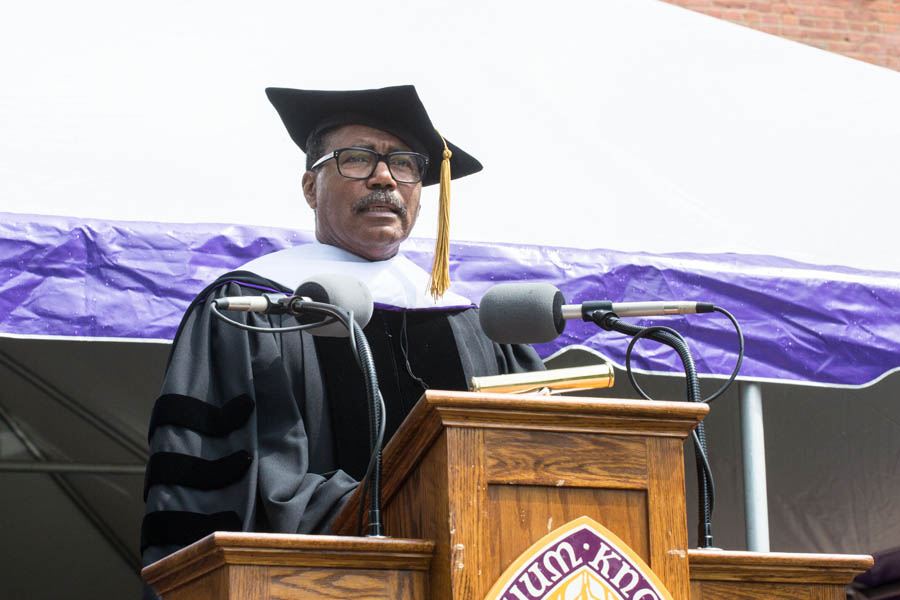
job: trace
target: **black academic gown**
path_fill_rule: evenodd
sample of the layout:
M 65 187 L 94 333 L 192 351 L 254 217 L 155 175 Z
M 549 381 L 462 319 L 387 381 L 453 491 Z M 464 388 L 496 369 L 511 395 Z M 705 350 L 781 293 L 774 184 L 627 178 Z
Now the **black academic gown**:
M 146 513 L 142 524 L 141 547 L 145 566 L 215 530 L 324 534 L 356 486 L 361 467 L 369 459 L 365 396 L 360 382 L 355 398 L 338 392 L 355 389 L 354 377 L 362 381 L 355 364 L 343 366 L 341 339 L 315 338 L 307 333 L 252 333 L 226 324 L 210 312 L 210 298 L 291 291 L 249 272 L 231 272 L 204 289 L 188 309 L 176 334 L 162 390 L 153 411 L 149 432 L 150 454 L 145 481 Z M 540 359 L 530 346 L 495 345 L 481 331 L 475 308 L 446 310 L 376 312 L 366 331 L 372 343 L 388 413 L 387 436 L 393 432 L 421 392 L 417 378 L 437 380 L 434 387 L 463 389 L 471 377 L 543 369 Z M 229 312 L 229 318 L 260 327 L 295 326 L 293 317 Z

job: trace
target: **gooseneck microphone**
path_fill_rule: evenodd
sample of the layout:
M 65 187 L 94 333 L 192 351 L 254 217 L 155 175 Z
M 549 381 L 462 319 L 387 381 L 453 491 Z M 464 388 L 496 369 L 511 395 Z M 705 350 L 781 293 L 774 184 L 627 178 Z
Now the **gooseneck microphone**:
M 495 342 L 512 344 L 525 343 L 542 343 L 551 341 L 563 332 L 566 320 L 575 319 L 591 321 L 592 314 L 599 311 L 614 313 L 620 317 L 657 316 L 714 312 L 714 304 L 689 301 L 660 301 L 632 302 L 590 301 L 579 304 L 566 304 L 562 293 L 550 283 L 503 283 L 490 288 L 482 299 L 479 310 L 480 323 L 486 334 Z
M 689 401 L 708 402 L 720 396 L 732 383 L 740 368 L 744 351 L 743 337 L 736 319 L 727 311 L 710 303 L 682 301 L 660 301 L 616 303 L 609 301 L 590 301 L 579 304 L 567 305 L 563 296 L 557 288 L 547 283 L 507 283 L 494 286 L 482 298 L 479 313 L 482 330 L 495 342 L 509 344 L 550 342 L 563 332 L 566 320 L 577 319 L 592 322 L 606 330 L 619 332 L 633 337 L 625 356 L 625 368 L 633 387 L 643 398 L 651 399 L 638 385 L 633 375 L 630 359 L 632 349 L 637 339 L 646 338 L 671 346 L 677 352 L 683 363 L 687 382 L 687 396 Z M 701 398 L 699 380 L 694 362 L 684 338 L 674 330 L 663 326 L 639 327 L 622 321 L 619 317 L 659 316 L 719 312 L 729 318 L 735 327 L 739 342 L 738 360 L 728 381 L 717 392 L 705 399 Z M 711 520 L 714 503 L 713 479 L 708 459 L 704 425 L 699 423 L 692 434 L 695 447 L 700 501 L 698 505 L 698 543 L 705 548 L 713 547 Z
M 272 293 L 260 295 L 225 297 L 214 300 L 215 306 L 220 309 L 277 314 L 291 313 L 296 315 L 302 324 L 312 324 L 326 318 L 316 308 L 315 303 L 329 305 L 353 313 L 355 321 L 363 328 L 368 323 L 373 313 L 373 299 L 366 285 L 357 279 L 341 274 L 328 273 L 312 276 L 301 283 L 293 296 Z M 349 333 L 347 327 L 334 320 L 329 320 L 320 326 L 306 329 L 310 334 L 328 337 L 347 337 Z
M 211 304 L 211 310 L 217 317 L 238 328 L 259 333 L 283 333 L 304 331 L 320 336 L 349 338 L 353 354 L 363 374 L 369 409 L 370 460 L 361 487 L 359 527 L 358 535 L 361 535 L 363 509 L 367 494 L 370 500 L 368 535 L 383 537 L 384 530 L 381 518 L 381 450 L 384 438 L 385 418 L 384 402 L 379 389 L 376 368 L 368 342 L 362 328 L 370 321 L 374 307 L 370 291 L 360 280 L 344 275 L 330 273 L 312 276 L 300 284 L 293 296 L 273 293 L 253 296 L 226 297 L 215 299 Z M 299 324 L 286 327 L 261 327 L 235 321 L 224 316 L 219 309 L 293 315 Z

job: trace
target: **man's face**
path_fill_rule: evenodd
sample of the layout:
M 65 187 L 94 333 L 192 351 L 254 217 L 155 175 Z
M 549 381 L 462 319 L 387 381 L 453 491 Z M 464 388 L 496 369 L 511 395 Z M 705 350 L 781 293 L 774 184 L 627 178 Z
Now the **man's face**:
M 401 242 L 409 236 L 418 215 L 421 183 L 411 184 L 399 183 L 394 180 L 385 162 L 380 161 L 369 179 L 351 179 L 339 175 L 335 160 L 329 160 L 312 172 L 303 175 L 303 189 L 307 204 L 316 211 L 316 233 L 318 241 L 342 248 L 369 260 L 383 260 L 395 255 Z M 344 125 L 329 133 L 326 138 L 326 152 L 352 146 L 368 148 L 382 154 L 412 149 L 398 138 L 384 131 L 361 125 Z

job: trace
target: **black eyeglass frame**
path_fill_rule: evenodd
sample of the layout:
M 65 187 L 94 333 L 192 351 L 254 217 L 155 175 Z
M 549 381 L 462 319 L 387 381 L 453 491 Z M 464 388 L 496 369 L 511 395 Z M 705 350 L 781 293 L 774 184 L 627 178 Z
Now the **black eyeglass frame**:
M 371 177 L 377 168 L 379 162 L 385 162 L 393 179 L 399 183 L 403 183 L 412 184 L 421 182 L 426 172 L 430 161 L 428 157 L 420 153 L 411 151 L 398 151 L 385 154 L 381 154 L 369 148 L 359 147 L 346 147 L 337 149 L 323 156 L 317 160 L 311 165 L 310 170 L 314 170 L 329 160 L 335 159 L 338 173 L 342 176 L 351 179 L 363 180 Z M 374 155 L 377 159 L 373 164 L 371 172 L 365 176 L 353 176 L 344 174 L 341 170 L 340 163 L 337 159 L 341 153 L 348 150 L 364 151 Z M 420 157 L 424 162 L 419 178 L 414 181 L 407 181 L 399 179 L 393 174 L 389 158 L 396 155 L 410 155 Z

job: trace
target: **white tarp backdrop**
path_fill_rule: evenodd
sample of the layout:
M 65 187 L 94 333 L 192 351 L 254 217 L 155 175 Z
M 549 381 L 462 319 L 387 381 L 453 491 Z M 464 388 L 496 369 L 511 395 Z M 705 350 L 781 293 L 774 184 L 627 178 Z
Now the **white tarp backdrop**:
M 770 254 L 817 263 L 900 271 L 893 230 L 900 185 L 897 151 L 900 146 L 900 74 L 720 21 L 652 0 L 608 0 L 559 4 L 510 2 L 266 2 L 252 6 L 236 2 L 169 2 L 138 10 L 120 2 L 21 3 L 6 8 L 0 28 L 0 179 L 3 183 L 0 211 L 151 221 L 237 223 L 312 228 L 312 217 L 298 190 L 303 161 L 262 92 L 266 86 L 349 89 L 414 82 L 439 129 L 484 162 L 485 172 L 455 183 L 452 232 L 456 240 L 481 240 L 653 252 L 683 251 Z M 426 202 L 416 236 L 433 237 L 436 202 Z

